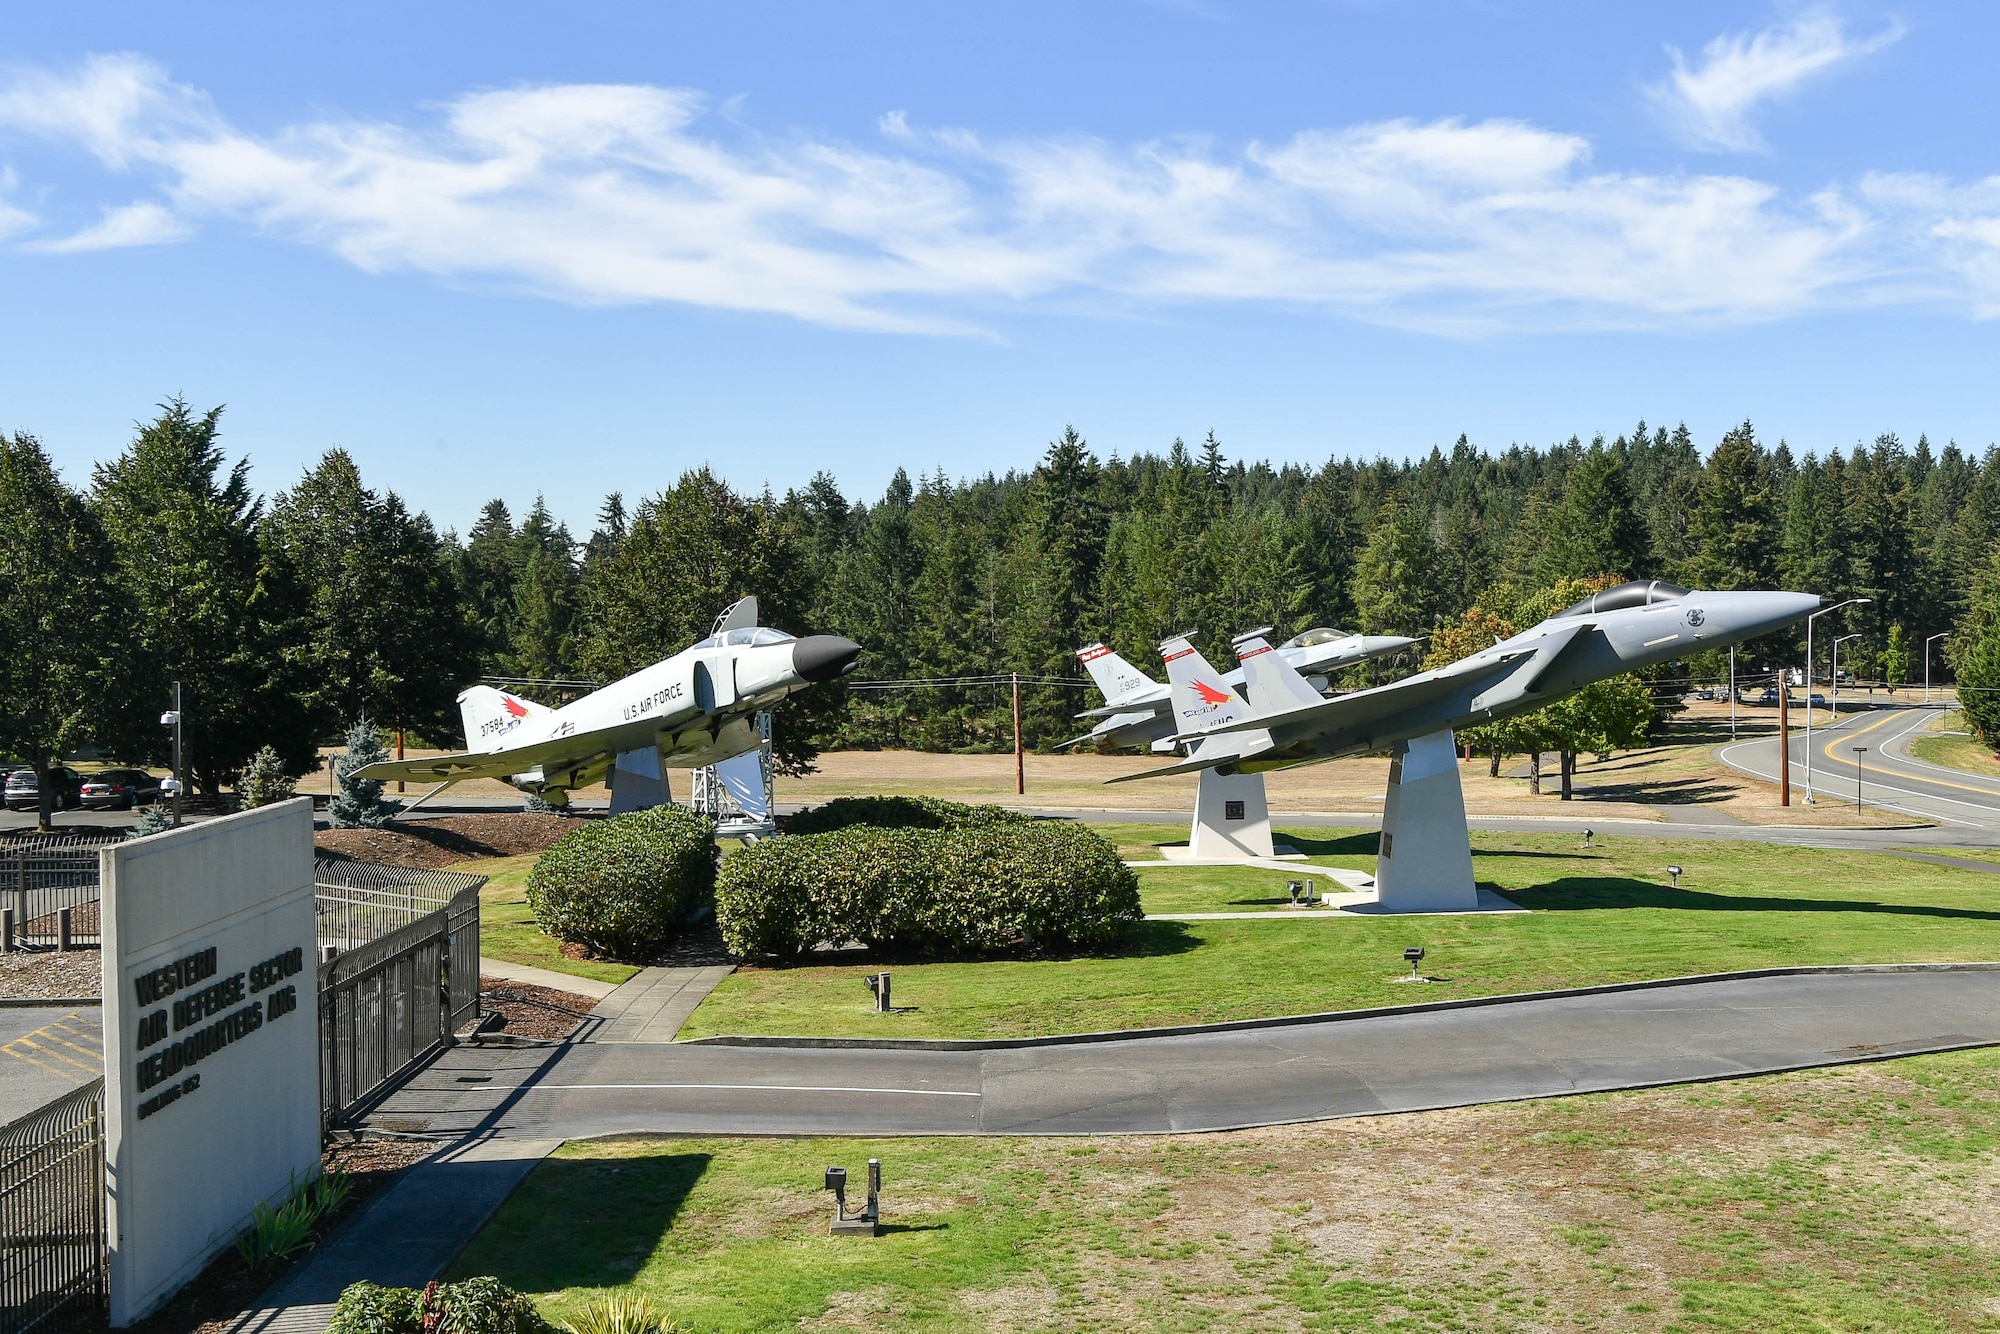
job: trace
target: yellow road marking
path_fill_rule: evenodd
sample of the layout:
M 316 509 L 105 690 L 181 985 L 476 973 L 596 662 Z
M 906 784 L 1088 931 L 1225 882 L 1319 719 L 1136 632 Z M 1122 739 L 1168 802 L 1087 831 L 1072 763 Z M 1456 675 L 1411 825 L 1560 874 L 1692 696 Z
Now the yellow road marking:
M 95 1031 L 69 1027 L 69 1021 L 79 1017 L 74 1013 L 1 1046 L 0 1053 L 72 1080 L 78 1079 L 74 1071 L 80 1071 L 85 1078 L 103 1074 L 101 1040 Z M 65 1048 L 87 1059 L 79 1060 L 59 1048 Z M 69 1037 L 83 1038 L 83 1043 L 70 1041 Z
M 1974 792 L 1992 799 L 2000 800 L 2000 793 L 1991 788 L 1974 786 L 1926 776 L 1920 777 L 1864 763 L 1860 766 L 1864 771 L 1881 774 L 1907 782 L 1916 782 Z M 1844 766 L 1852 766 L 1854 762 L 1852 755 L 1845 759 L 1835 755 L 1834 748 L 1844 740 L 1863 735 L 1894 720 L 1896 713 L 1889 713 L 1862 728 L 1846 732 L 1826 743 L 1822 752 L 1829 760 Z

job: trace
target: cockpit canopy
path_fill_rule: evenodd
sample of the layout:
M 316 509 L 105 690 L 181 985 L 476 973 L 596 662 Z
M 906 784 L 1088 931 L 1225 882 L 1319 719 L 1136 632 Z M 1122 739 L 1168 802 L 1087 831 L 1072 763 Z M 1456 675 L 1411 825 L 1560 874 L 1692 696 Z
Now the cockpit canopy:
M 744 627 L 711 636 L 691 646 L 694 650 L 726 646 L 765 646 L 794 642 L 794 636 L 770 627 Z
M 1644 606 L 1676 599 L 1687 595 L 1689 589 L 1668 582 L 1655 580 L 1627 582 L 1599 592 L 1573 604 L 1555 614 L 1559 617 L 1606 612 Z
M 1328 627 L 1321 627 L 1308 630 L 1286 641 L 1281 647 L 1288 648 L 1315 647 L 1350 637 L 1348 632 Z

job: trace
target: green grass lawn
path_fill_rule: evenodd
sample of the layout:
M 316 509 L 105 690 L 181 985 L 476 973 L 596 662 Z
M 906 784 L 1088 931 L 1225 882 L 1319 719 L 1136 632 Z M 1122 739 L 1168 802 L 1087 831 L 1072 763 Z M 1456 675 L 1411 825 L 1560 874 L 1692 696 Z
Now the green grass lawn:
M 1929 733 L 1912 738 L 1909 748 L 1911 755 L 1927 762 L 1991 777 L 2000 777 L 2000 758 L 1989 745 L 1970 735 L 1944 735 Z M 1969 731 L 1963 715 L 1955 712 L 1945 715 L 1939 724 L 1940 731 Z
M 858 957 L 827 965 L 739 968 L 692 1015 L 682 1037 L 727 1033 L 926 1036 L 1015 1036 L 1203 1022 L 1409 1003 L 1410 990 L 1393 984 L 1405 945 L 1426 946 L 1425 970 L 1446 980 L 1423 990 L 1427 1000 L 1782 965 L 2000 959 L 2000 877 L 1878 854 L 1620 835 L 1586 852 L 1572 835 L 1474 833 L 1476 877 L 1532 912 L 1514 915 L 1306 918 L 1271 913 L 1271 920 L 1145 923 L 1122 949 L 1104 956 L 946 963 L 889 961 L 902 1014 L 876 1014 L 858 978 L 884 961 Z M 1286 835 L 1304 853 L 1333 862 L 1368 867 L 1376 835 L 1316 829 Z M 1183 886 L 1148 890 L 1157 905 L 1169 894 L 1197 895 Z M 1670 887 L 1664 869 L 1671 861 L 1685 868 L 1679 888 Z M 1189 872 L 1146 869 L 1140 883 Z M 1209 902 L 1239 893 L 1219 880 Z
M 642 1292 L 686 1330 L 1077 1331 L 1319 1330 L 1988 1331 L 2000 1323 L 2000 1235 L 1991 1224 L 2000 1182 L 2000 1051 L 1979 1051 L 1716 1084 L 1188 1137 L 864 1140 L 625 1139 L 571 1143 L 537 1168 L 454 1264 L 454 1276 L 492 1274 L 535 1295 L 548 1317 L 570 1319 L 593 1297 L 621 1289 Z M 883 1160 L 886 1236 L 830 1238 L 823 1168 L 843 1164 L 855 1180 L 871 1156 Z
M 1257 867 L 1164 867 L 1139 871 L 1142 903 L 1147 914 L 1290 911 L 1289 882 L 1312 880 L 1315 894 L 1348 892 L 1347 887 L 1323 874 L 1324 866 L 1359 860 L 1369 864 L 1352 868 L 1372 872 L 1372 859 L 1341 859 L 1300 864 L 1292 871 L 1280 871 Z
M 469 861 L 451 866 L 452 871 L 488 876 L 488 882 L 481 892 L 481 955 L 485 957 L 547 969 L 554 972 L 620 984 L 640 971 L 636 966 L 566 958 L 560 951 L 560 943 L 540 931 L 526 903 L 526 879 L 537 858 L 536 853 L 517 856 Z

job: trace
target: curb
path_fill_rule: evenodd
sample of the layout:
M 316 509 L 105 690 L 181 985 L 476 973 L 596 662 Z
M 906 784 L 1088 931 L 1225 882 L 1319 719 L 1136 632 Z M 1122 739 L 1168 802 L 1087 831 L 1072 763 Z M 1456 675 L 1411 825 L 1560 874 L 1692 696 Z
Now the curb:
M 0 1008 L 46 1008 L 69 1007 L 96 1007 L 102 1004 L 101 997 L 0 997 Z
M 939 1051 L 985 1051 L 1080 1045 L 1268 1029 L 1475 1008 L 1732 981 L 1791 976 L 2000 971 L 2000 961 L 1992 962 L 1871 964 L 1775 967 L 1562 989 L 1227 1022 L 1020 1038 L 978 1039 L 865 1038 L 723 1035 L 690 1039 L 673 1044 L 741 1047 Z

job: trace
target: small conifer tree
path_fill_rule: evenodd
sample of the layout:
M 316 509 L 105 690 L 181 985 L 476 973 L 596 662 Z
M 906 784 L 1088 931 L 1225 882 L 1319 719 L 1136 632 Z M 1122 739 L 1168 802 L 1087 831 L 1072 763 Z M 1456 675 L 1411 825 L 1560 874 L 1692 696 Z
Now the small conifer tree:
M 296 792 L 297 780 L 286 773 L 281 757 L 273 747 L 266 745 L 253 755 L 244 776 L 241 788 L 242 805 L 246 810 L 290 799 Z
M 401 808 L 401 803 L 383 797 L 384 785 L 379 780 L 354 778 L 355 771 L 389 758 L 388 748 L 381 734 L 367 717 L 363 716 L 350 728 L 346 738 L 346 753 L 335 760 L 335 774 L 338 791 L 329 808 L 335 828 L 378 827 L 387 824 Z

